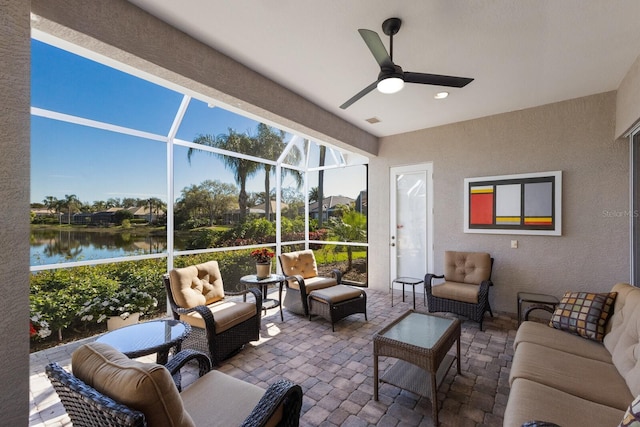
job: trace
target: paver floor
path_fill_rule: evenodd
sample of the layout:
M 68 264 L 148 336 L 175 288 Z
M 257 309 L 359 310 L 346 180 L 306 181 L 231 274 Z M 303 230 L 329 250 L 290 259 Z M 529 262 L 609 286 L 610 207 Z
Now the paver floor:
M 395 290 L 393 308 L 389 292 L 367 289 L 368 322 L 361 313 L 353 315 L 337 323 L 332 333 L 330 323 L 321 318 L 309 319 L 284 311 L 284 322 L 276 309 L 269 310 L 263 318 L 261 340 L 245 347 L 241 352 L 224 362 L 218 370 L 265 388 L 272 382 L 283 377 L 300 384 L 304 393 L 300 426 L 386 426 L 433 426 L 430 400 L 387 384 L 380 385 L 380 401 L 373 401 L 373 371 L 372 334 L 413 306 L 411 291 L 407 292 L 405 302 L 401 302 L 401 291 Z M 508 379 L 513 353 L 512 347 L 516 328 L 515 317 L 498 314 L 491 319 L 488 314 L 481 332 L 475 322 L 464 320 L 462 325 L 461 348 L 462 375 L 456 375 L 452 368 L 439 388 L 438 397 L 440 426 L 501 426 L 509 390 Z M 71 352 L 89 339 L 30 354 L 30 426 L 71 426 L 70 421 L 44 373 L 45 364 L 56 361 L 69 370 Z M 196 380 L 197 368 L 187 365 L 183 374 L 183 386 Z M 397 360 L 380 357 L 381 372 Z M 426 311 L 420 294 L 416 296 L 416 311 Z M 147 356 L 141 360 L 155 361 L 153 356 Z

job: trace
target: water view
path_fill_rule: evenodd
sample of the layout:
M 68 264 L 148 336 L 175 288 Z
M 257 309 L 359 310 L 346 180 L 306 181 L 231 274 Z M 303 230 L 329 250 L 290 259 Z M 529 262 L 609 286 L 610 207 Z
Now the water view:
M 136 234 L 135 231 L 114 233 L 101 231 L 94 231 L 51 229 L 32 229 L 30 239 L 30 265 L 40 265 L 118 257 L 136 255 L 162 253 L 167 251 L 166 234 Z M 175 241 L 176 249 L 181 249 L 181 241 Z

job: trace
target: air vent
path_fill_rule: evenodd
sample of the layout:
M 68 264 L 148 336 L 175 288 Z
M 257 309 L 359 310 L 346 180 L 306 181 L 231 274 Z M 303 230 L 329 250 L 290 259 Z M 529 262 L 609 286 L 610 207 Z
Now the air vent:
M 367 121 L 367 122 L 371 124 L 375 124 L 380 122 L 380 119 L 376 118 L 378 117 L 373 117 L 365 120 Z

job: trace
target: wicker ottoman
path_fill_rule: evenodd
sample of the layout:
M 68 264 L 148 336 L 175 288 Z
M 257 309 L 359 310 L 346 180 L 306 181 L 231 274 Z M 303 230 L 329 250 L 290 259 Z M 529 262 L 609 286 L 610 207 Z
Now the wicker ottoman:
M 309 321 L 313 315 L 318 315 L 332 322 L 332 330 L 335 332 L 334 323 L 352 314 L 363 312 L 367 321 L 366 306 L 366 294 L 362 289 L 344 285 L 337 285 L 330 287 L 313 291 L 308 295 Z

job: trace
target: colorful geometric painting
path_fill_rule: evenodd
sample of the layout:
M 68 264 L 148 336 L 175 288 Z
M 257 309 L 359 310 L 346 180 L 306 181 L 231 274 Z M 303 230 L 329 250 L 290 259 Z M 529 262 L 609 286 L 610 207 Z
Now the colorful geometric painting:
M 473 232 L 507 234 L 538 234 L 561 235 L 561 171 L 551 172 L 465 179 L 465 232 Z

